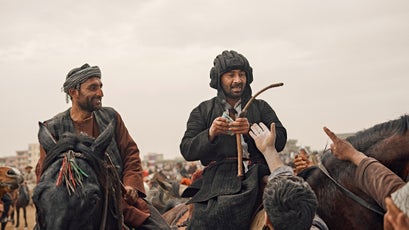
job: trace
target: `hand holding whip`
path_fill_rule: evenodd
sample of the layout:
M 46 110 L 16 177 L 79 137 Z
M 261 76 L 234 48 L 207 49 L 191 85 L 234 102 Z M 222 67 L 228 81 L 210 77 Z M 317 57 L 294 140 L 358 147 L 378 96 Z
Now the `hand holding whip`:
M 238 177 L 243 178 L 244 174 L 243 173 L 243 151 L 241 143 L 241 136 L 240 134 L 236 134 L 236 138 L 238 157 Z M 264 88 L 258 92 L 253 96 L 252 96 L 243 109 L 239 115 L 239 117 L 244 117 L 248 114 L 247 113 L 248 108 L 258 95 L 260 95 L 260 94 L 268 89 L 281 86 L 285 85 L 282 83 L 274 83 L 276 84 L 272 84 Z

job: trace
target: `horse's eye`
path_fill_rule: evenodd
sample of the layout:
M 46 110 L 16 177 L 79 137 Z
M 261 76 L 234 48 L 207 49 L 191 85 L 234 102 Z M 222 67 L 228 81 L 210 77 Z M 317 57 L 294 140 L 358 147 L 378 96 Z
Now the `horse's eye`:
M 91 205 L 96 205 L 100 203 L 101 199 L 101 198 L 96 195 L 93 195 L 89 200 Z

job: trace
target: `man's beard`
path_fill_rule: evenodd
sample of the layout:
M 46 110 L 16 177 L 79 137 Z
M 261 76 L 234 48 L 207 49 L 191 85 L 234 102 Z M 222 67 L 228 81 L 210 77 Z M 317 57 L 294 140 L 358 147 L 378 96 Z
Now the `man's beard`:
M 99 110 L 102 106 L 102 98 L 99 98 L 98 100 L 100 100 L 101 102 L 98 104 L 96 104 L 92 101 L 96 100 L 98 99 L 96 98 L 92 98 L 91 100 L 88 100 L 84 103 L 78 103 L 79 107 L 83 110 L 91 113 L 91 112 Z
M 242 84 L 236 84 L 238 85 L 234 85 L 229 88 L 229 91 L 227 91 L 223 89 L 223 91 L 225 95 L 227 98 L 236 99 L 240 99 L 244 92 L 245 88 L 246 87 Z M 241 87 L 241 89 L 240 93 L 236 94 L 238 93 L 232 93 L 232 89 L 236 87 Z

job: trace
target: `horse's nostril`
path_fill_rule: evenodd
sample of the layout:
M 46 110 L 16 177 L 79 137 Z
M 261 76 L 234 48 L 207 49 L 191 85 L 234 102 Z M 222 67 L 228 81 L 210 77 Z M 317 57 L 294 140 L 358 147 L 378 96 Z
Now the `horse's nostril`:
M 9 169 L 7 172 L 7 175 L 15 175 L 13 176 L 17 175 L 15 171 L 13 169 Z

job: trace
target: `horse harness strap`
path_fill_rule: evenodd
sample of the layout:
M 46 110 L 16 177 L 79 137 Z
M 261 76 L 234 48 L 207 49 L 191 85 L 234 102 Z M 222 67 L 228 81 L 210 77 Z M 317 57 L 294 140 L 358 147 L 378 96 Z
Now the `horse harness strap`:
M 366 201 L 349 190 L 336 181 L 329 173 L 323 164 L 319 164 L 318 166 L 321 171 L 337 186 L 338 186 L 345 195 L 358 203 L 364 207 L 382 216 L 385 214 L 385 211 L 378 206 L 376 205 L 374 205 Z

